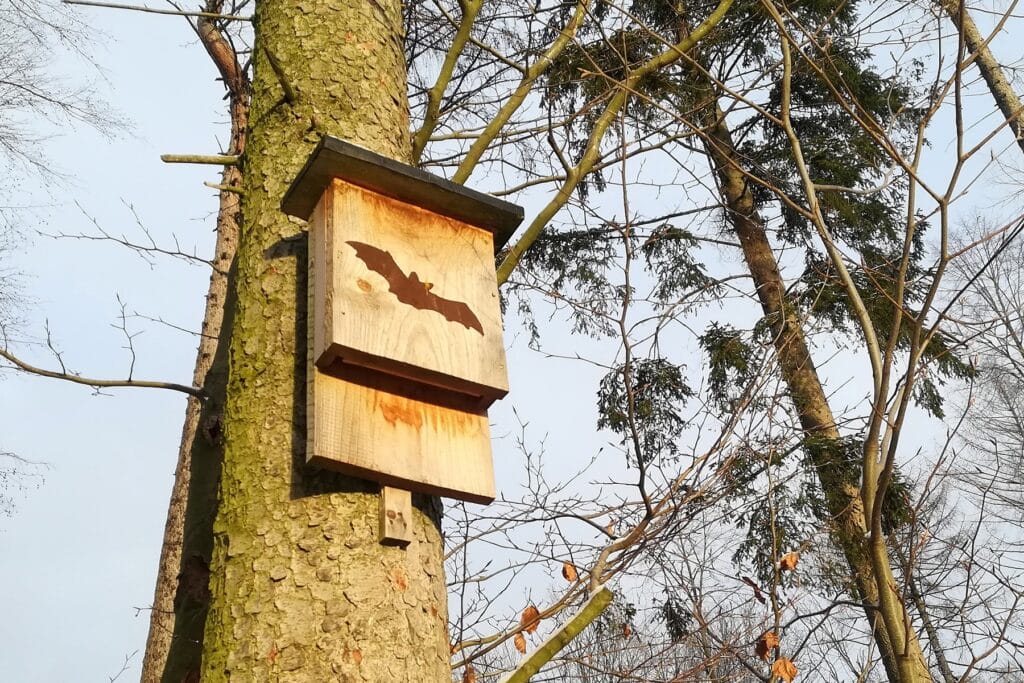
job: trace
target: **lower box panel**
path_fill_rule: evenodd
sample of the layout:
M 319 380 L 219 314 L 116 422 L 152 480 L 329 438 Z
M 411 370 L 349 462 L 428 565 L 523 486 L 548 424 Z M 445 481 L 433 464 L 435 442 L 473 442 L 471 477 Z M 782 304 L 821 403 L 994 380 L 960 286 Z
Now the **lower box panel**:
M 404 489 L 479 503 L 490 503 L 495 496 L 488 417 L 477 400 L 351 365 L 336 363 L 322 370 L 310 364 L 307 411 L 307 463 Z

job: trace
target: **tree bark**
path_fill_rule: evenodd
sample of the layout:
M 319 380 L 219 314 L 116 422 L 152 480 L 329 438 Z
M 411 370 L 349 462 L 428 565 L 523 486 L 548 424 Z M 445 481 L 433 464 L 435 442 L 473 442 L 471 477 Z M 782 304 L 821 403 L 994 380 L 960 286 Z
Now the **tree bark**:
M 160 682 L 172 648 L 175 631 L 181 628 L 176 621 L 185 602 L 190 603 L 207 591 L 206 585 L 189 587 L 197 569 L 208 566 L 209 554 L 194 546 L 184 553 L 186 520 L 189 510 L 190 487 L 195 486 L 194 498 L 198 499 L 199 482 L 193 480 L 193 461 L 202 459 L 202 470 L 206 473 L 212 463 L 216 468 L 204 478 L 213 478 L 213 486 L 203 486 L 214 495 L 206 495 L 208 508 L 214 504 L 220 457 L 219 425 L 223 408 L 227 355 L 218 352 L 223 347 L 221 340 L 229 337 L 229 329 L 223 327 L 225 306 L 228 295 L 228 272 L 237 242 L 237 215 L 239 199 L 233 193 L 221 192 L 216 251 L 194 374 L 194 382 L 206 389 L 208 396 L 204 403 L 190 397 L 186 410 L 178 458 L 165 527 L 141 680 L 145 683 Z M 225 184 L 237 184 L 240 173 L 231 167 L 222 174 Z M 182 562 L 183 554 L 190 559 L 186 566 Z M 180 586 L 183 598 L 175 600 Z M 197 644 L 190 648 L 199 654 Z
M 887 549 L 884 545 L 868 547 L 868 527 L 858 481 L 846 463 L 838 462 L 840 434 L 805 339 L 800 319 L 786 298 L 786 288 L 761 217 L 757 211 L 723 112 L 712 93 L 703 118 L 705 147 L 716 173 L 729 220 L 738 238 L 766 320 L 770 325 L 782 376 L 798 414 L 807 449 L 817 473 L 832 521 L 831 537 L 847 561 L 858 597 L 861 601 L 889 679 L 892 683 L 915 683 L 932 681 L 917 635 L 901 608 L 883 620 L 883 601 L 879 590 L 894 590 L 896 586 Z M 886 622 L 902 624 L 905 628 L 886 628 Z
M 435 499 L 417 498 L 412 527 L 414 541 L 405 549 L 380 545 L 377 538 L 377 485 L 305 467 L 306 297 L 306 234 L 279 211 L 280 198 L 323 133 L 329 133 L 406 162 L 411 156 L 400 1 L 264 0 L 256 7 L 255 66 L 250 134 L 244 158 L 243 227 L 236 264 L 237 281 L 224 426 L 224 454 L 211 567 L 211 604 L 203 643 L 203 680 L 372 681 L 450 681 L 449 651 L 439 514 Z
M 232 273 L 241 222 L 240 194 L 224 190 L 220 193 L 212 268 L 193 377 L 194 385 L 204 387 L 206 400 L 188 399 L 165 527 L 141 677 L 142 683 L 185 680 L 191 671 L 198 675 L 203 630 L 209 598 L 208 579 L 213 521 L 222 452 L 221 429 L 227 379 L 227 341 L 231 336 Z M 200 19 L 195 26 L 198 36 L 211 57 L 228 91 L 231 133 L 227 153 L 235 156 L 244 153 L 249 111 L 249 84 L 231 46 L 210 20 Z M 241 188 L 243 174 L 238 166 L 225 166 L 221 182 L 224 186 Z
M 988 47 L 988 43 L 980 31 L 967 10 L 960 0 L 941 0 L 940 4 L 960 31 L 967 47 L 974 56 L 974 60 L 994 99 L 1015 137 L 1018 147 L 1024 152 L 1024 121 L 1021 120 L 1024 115 L 1024 108 L 1019 98 L 1012 88 L 1001 66 Z

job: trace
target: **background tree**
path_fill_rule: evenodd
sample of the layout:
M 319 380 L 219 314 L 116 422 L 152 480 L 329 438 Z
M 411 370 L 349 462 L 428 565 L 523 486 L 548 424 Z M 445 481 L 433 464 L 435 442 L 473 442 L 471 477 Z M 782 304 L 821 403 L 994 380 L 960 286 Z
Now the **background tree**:
M 957 274 L 967 292 L 959 301 L 958 314 L 961 330 L 978 370 L 978 376 L 967 405 L 968 427 L 962 432 L 973 449 L 988 456 L 974 464 L 986 475 L 982 478 L 993 485 L 993 493 L 1006 502 L 1008 515 L 1021 505 L 1020 486 L 1024 464 L 1024 266 L 1024 243 L 1021 239 L 1019 226 L 1013 225 L 1007 228 L 975 229 L 967 234 L 976 239 L 964 247 L 967 251 L 958 263 Z
M 0 138 L 0 153 L 6 177 L 10 183 L 26 170 L 52 174 L 57 171 L 44 156 L 43 141 L 67 121 L 83 123 L 101 130 L 111 130 L 117 119 L 95 96 L 91 84 L 71 84 L 53 72 L 46 55 L 54 50 L 55 44 L 76 52 L 88 61 L 89 27 L 59 3 L 46 0 L 35 2 L 8 0 L 0 9 Z M 0 215 L 6 221 L 10 220 L 8 206 Z M 13 187 L 2 188 L 8 197 Z
M 792 263 L 780 262 L 764 234 L 755 250 L 752 233 L 740 241 L 762 302 L 770 305 L 760 336 L 789 317 L 771 336 L 811 452 L 819 451 L 815 470 L 824 478 L 795 498 L 808 511 L 838 525 L 839 544 L 854 568 L 841 583 L 862 582 L 853 592 L 865 601 L 867 619 L 875 621 L 880 601 L 888 624 L 876 629 L 891 680 L 931 679 L 923 654 L 908 656 L 908 642 L 918 649 L 908 591 L 902 605 L 890 599 L 890 587 L 907 568 L 887 540 L 908 494 L 896 461 L 900 430 L 911 399 L 936 412 L 940 377 L 970 375 L 970 367 L 950 356 L 948 342 L 934 325 L 942 318 L 942 307 L 931 308 L 948 261 L 955 179 L 979 148 L 962 143 L 949 190 L 919 174 L 922 133 L 962 86 L 962 70 L 943 72 L 931 93 L 909 89 L 897 77 L 873 72 L 859 31 L 878 30 L 877 16 L 824 12 L 825 29 L 814 23 L 814 8 L 787 13 L 765 6 L 751 6 L 749 15 L 738 12 L 736 33 L 723 42 L 723 51 L 753 45 L 754 59 L 765 58 L 765 68 L 785 68 L 767 103 L 756 85 L 742 86 L 744 75 L 755 85 L 762 72 L 727 51 L 720 71 L 702 61 L 694 67 L 728 103 L 700 119 L 683 107 L 675 117 L 691 135 L 707 141 L 712 160 L 717 158 L 728 221 L 756 219 L 756 228 L 776 230 L 787 248 L 808 248 L 807 269 L 792 285 L 780 273 Z M 601 5 L 608 25 L 593 29 L 594 41 L 584 50 L 565 50 L 564 92 L 572 96 L 553 128 L 572 131 L 563 121 L 573 121 L 583 130 L 560 150 L 550 135 L 515 139 L 533 153 L 508 152 L 494 162 L 532 178 L 519 187 L 565 180 L 563 188 L 577 188 L 575 158 L 602 167 L 609 159 L 588 160 L 601 102 L 622 85 L 641 57 L 667 41 L 656 30 L 681 18 L 679 8 L 665 4 L 623 19 L 611 3 Z M 656 217 L 610 219 L 582 192 L 576 220 L 606 227 L 562 231 L 534 222 L 523 241 L 534 246 L 523 265 L 537 258 L 537 275 L 523 282 L 524 289 L 553 297 L 570 311 L 579 330 L 613 330 L 616 314 L 607 315 L 613 292 L 631 292 L 629 278 L 621 291 L 603 276 L 609 260 L 630 257 L 629 237 L 614 245 L 634 225 L 666 225 L 664 236 L 692 246 L 723 241 L 719 236 L 680 230 Z M 805 324 L 820 336 L 821 327 L 804 321 L 810 313 L 834 332 L 850 330 L 867 344 L 875 381 L 873 409 L 860 416 L 835 416 L 803 344 L 794 342 Z M 638 94 L 644 114 L 626 121 L 645 135 L 623 155 L 632 157 L 665 142 L 665 79 L 650 78 Z M 723 379 L 733 379 L 749 363 L 752 352 L 742 336 L 712 327 L 708 334 L 709 353 Z M 555 147 L 566 172 L 535 167 L 546 142 Z M 736 124 L 748 142 L 735 144 L 722 119 L 750 112 L 750 122 Z M 936 221 L 937 254 L 921 249 L 929 219 Z M 677 260 L 657 274 L 686 274 L 688 261 Z M 783 30 L 779 51 L 771 51 L 771 23 Z M 448 124 L 465 138 L 472 138 L 473 125 Z M 750 517 L 752 533 L 771 518 L 770 514 Z M 885 168 L 891 164 L 908 182 L 891 182 Z M 891 106 L 894 98 L 919 98 L 905 105 Z M 763 567 L 770 569 L 772 553 L 761 552 Z M 771 212 L 766 219 L 750 213 L 757 207 Z M 868 548 L 859 541 L 866 532 L 874 539 Z M 954 135 L 962 141 L 967 135 L 959 123 Z M 643 465 L 639 446 L 631 456 Z M 934 665 L 940 667 L 940 653 L 932 651 Z M 523 253 L 513 247 L 511 263 Z M 699 175 L 681 163 L 681 172 Z M 652 24 L 636 26 L 650 16 Z
M 186 412 L 171 492 L 143 662 L 142 680 L 148 683 L 163 680 L 179 680 L 199 669 L 209 598 L 207 586 L 212 545 L 212 526 L 217 507 L 217 489 L 223 452 L 222 428 L 227 376 L 227 342 L 230 338 L 234 299 L 231 278 L 240 232 L 242 171 L 238 165 L 226 165 L 221 173 L 212 268 L 192 382 L 204 388 L 204 401 L 190 396 Z M 244 154 L 248 130 L 251 87 L 248 60 L 250 42 L 246 22 L 202 16 L 187 18 L 211 60 L 226 90 L 229 137 L 224 153 L 232 157 Z M 248 9 L 248 1 L 229 3 L 211 0 L 202 7 L 206 13 L 239 16 Z

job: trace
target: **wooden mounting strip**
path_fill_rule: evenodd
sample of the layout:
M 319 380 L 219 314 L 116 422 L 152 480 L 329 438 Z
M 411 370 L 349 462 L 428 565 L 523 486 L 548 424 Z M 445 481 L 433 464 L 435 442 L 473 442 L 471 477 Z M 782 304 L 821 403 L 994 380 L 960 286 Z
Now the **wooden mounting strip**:
M 387 486 L 381 486 L 379 509 L 380 513 L 379 523 L 381 543 L 391 545 L 406 545 L 412 541 L 411 527 L 412 521 L 411 493 L 407 490 L 399 489 Z

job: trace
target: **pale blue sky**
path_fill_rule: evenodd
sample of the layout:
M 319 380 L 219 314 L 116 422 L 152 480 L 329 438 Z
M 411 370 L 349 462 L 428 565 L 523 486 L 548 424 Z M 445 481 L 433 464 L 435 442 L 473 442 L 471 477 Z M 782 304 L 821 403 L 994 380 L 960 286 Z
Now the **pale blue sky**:
M 16 515 L 0 524 L 0 679 L 16 682 L 106 681 L 137 651 L 120 680 L 136 680 L 149 617 L 135 608 L 149 606 L 185 401 L 181 395 L 162 391 L 118 390 L 97 398 L 86 388 L 4 372 L 0 377 L 0 448 L 50 465 L 42 487 L 18 498 Z M 84 19 L 102 26 L 109 37 L 98 40 L 94 50 L 108 82 L 99 89 L 133 124 L 111 141 L 84 127 L 50 141 L 46 148 L 53 163 L 73 180 L 58 188 L 34 188 L 34 201 L 50 205 L 36 212 L 49 232 L 93 231 L 75 200 L 111 233 L 141 237 L 123 200 L 132 204 L 159 243 L 171 244 L 171 233 L 203 255 L 211 243 L 216 194 L 201 182 L 217 180 L 213 167 L 169 166 L 158 160 L 161 153 L 217 153 L 216 136 L 224 139 L 222 91 L 207 57 L 182 19 L 96 9 L 80 12 Z M 97 377 L 123 377 L 128 361 L 116 323 L 118 293 L 131 310 L 196 330 L 208 279 L 204 269 L 165 259 L 155 268 L 117 245 L 45 239 L 28 233 L 14 264 L 26 273 L 25 335 L 39 341 L 46 318 L 70 368 Z M 531 439 L 547 436 L 549 460 L 565 462 L 567 471 L 590 456 L 602 439 L 593 436 L 595 381 L 603 372 L 586 364 L 544 359 L 526 349 L 525 336 L 509 325 L 511 396 L 494 408 L 495 462 L 499 488 L 523 477 L 512 438 L 516 424 L 511 405 L 531 424 Z M 145 332 L 136 339 L 137 377 L 188 383 L 194 359 L 194 339 L 160 325 L 139 320 L 129 323 Z M 71 78 L 96 78 L 96 72 L 60 54 L 54 68 Z M 550 350 L 570 354 L 595 343 L 555 336 Z M 30 347 L 31 360 L 46 366 L 53 360 L 41 348 Z M 606 470 L 622 469 L 619 455 L 604 453 Z M 864 388 L 848 385 L 842 395 L 856 402 Z M 537 197 L 526 207 L 528 221 L 537 207 Z M 935 134 L 936 150 L 943 151 L 941 134 Z
M 122 390 L 97 398 L 88 388 L 7 373 L 0 376 L 0 442 L 2 448 L 50 465 L 42 487 L 19 498 L 14 518 L 0 520 L 0 640 L 0 678 L 6 681 L 105 681 L 119 671 L 126 656 L 139 649 L 121 680 L 136 680 L 149 617 L 132 609 L 149 605 L 185 401 L 180 395 L 164 391 Z M 83 126 L 47 142 L 46 150 L 54 166 L 71 178 L 66 185 L 34 189 L 44 230 L 55 232 L 96 232 L 73 202 L 78 201 L 107 231 L 141 237 L 123 200 L 133 204 L 158 242 L 176 233 L 183 244 L 198 244 L 201 254 L 212 242 L 210 212 L 216 210 L 215 192 L 201 184 L 216 177 L 214 169 L 164 165 L 158 155 L 169 152 L 216 152 L 221 90 L 209 61 L 182 19 L 96 9 L 79 13 L 108 32 L 93 48 L 109 83 L 99 82 L 99 92 L 131 120 L 130 128 L 110 141 Z M 155 269 L 117 245 L 48 239 L 30 234 L 37 218 L 26 218 L 26 238 L 14 264 L 27 274 L 24 335 L 39 341 L 46 318 L 70 368 L 90 376 L 124 377 L 128 360 L 114 323 L 118 315 L 117 293 L 133 310 L 196 330 L 208 274 L 201 268 L 165 260 Z M 130 324 L 146 331 L 137 338 L 136 377 L 189 382 L 195 352 L 192 337 L 140 320 Z M 98 76 L 76 59 L 57 53 L 53 70 L 71 81 Z M 36 346 L 27 352 L 38 364 L 51 366 L 53 359 Z

